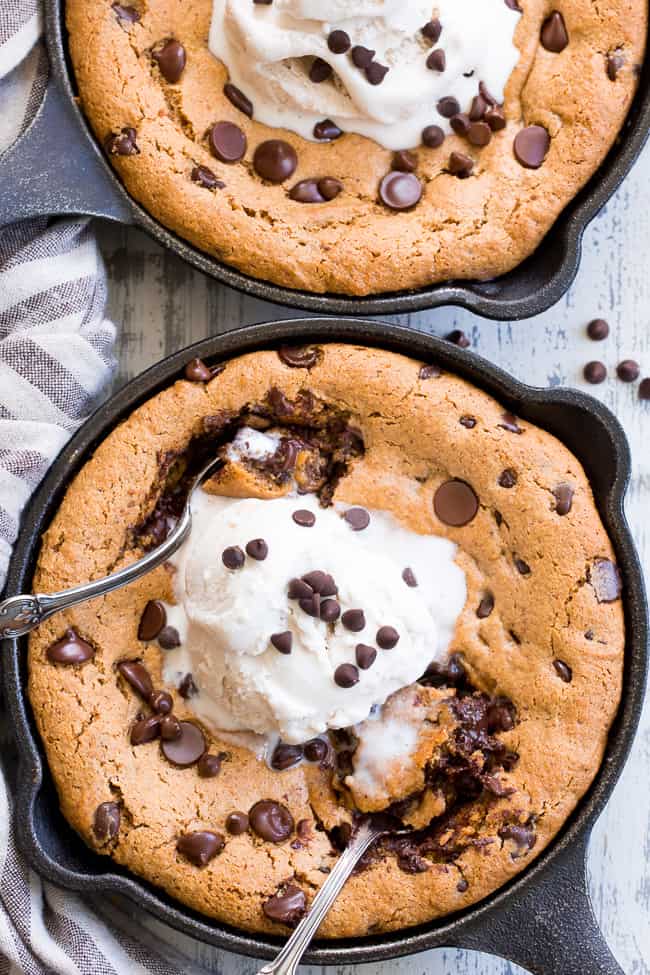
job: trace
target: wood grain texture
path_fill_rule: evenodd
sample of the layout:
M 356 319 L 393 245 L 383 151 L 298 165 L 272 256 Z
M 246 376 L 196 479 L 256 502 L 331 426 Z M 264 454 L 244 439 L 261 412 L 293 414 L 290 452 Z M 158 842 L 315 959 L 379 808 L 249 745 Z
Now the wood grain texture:
M 563 300 L 545 314 L 521 323 L 495 324 L 454 308 L 393 318 L 397 322 L 442 335 L 459 326 L 472 338 L 472 348 L 534 386 L 571 385 L 589 389 L 618 415 L 631 441 L 635 470 L 626 508 L 648 574 L 650 570 L 650 404 L 639 404 L 636 385 L 628 386 L 615 379 L 615 366 L 624 357 L 640 361 L 644 375 L 650 376 L 650 152 L 649 146 L 624 185 L 587 231 L 581 268 L 575 283 Z M 276 318 L 301 317 L 299 313 L 239 295 L 194 271 L 138 232 L 104 225 L 98 230 L 110 275 L 110 313 L 120 327 L 118 385 L 167 354 L 208 335 L 246 324 Z M 624 971 L 630 975 L 650 975 L 650 710 L 648 706 L 630 760 L 610 802 L 593 833 L 589 856 L 590 889 L 601 926 Z M 515 975 L 524 970 L 489 956 L 452 950 L 439 950 L 395 962 L 357 967 L 354 975 Z M 259 964 L 208 948 L 178 936 L 152 921 L 145 925 L 155 940 L 183 953 L 187 972 L 200 968 L 225 975 L 253 975 Z M 582 378 L 582 368 L 589 359 L 603 359 L 610 370 L 610 379 L 600 387 L 587 387 Z M 606 317 L 612 326 L 609 340 L 593 344 L 585 335 L 585 324 L 593 317 Z M 351 975 L 352 969 L 304 969 L 306 974 Z

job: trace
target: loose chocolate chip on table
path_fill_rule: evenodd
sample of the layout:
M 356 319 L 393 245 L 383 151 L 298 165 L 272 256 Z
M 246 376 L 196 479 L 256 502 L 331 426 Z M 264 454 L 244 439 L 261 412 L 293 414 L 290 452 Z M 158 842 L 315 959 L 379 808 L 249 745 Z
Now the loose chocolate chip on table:
M 150 674 L 147 669 L 141 662 L 134 660 L 122 661 L 117 664 L 117 670 L 129 684 L 144 700 L 148 701 L 153 693 L 154 689 Z
M 377 652 L 375 648 L 371 646 L 363 644 L 358 644 L 355 649 L 355 657 L 358 667 L 363 670 L 369 669 L 375 661 L 377 656 Z
M 340 617 L 340 604 L 335 599 L 327 598 L 320 603 L 320 618 L 326 622 L 334 622 Z
M 370 516 L 366 509 L 359 507 L 353 507 L 346 510 L 343 517 L 354 531 L 360 531 L 368 527 L 370 520 Z
M 515 556 L 513 560 L 516 568 L 518 572 L 522 575 L 529 575 L 531 572 L 530 566 L 522 559 L 517 556 Z
M 327 39 L 328 48 L 335 54 L 342 54 L 347 52 L 351 46 L 351 41 L 349 35 L 344 31 L 340 29 L 334 29 L 329 35 Z
M 175 84 L 179 81 L 186 64 L 186 52 L 184 47 L 177 39 L 169 39 L 161 48 L 155 49 L 152 53 L 152 57 L 157 63 L 162 75 L 168 83 Z
M 245 563 L 245 554 L 239 546 L 228 546 L 222 553 L 222 561 L 225 567 L 234 571 L 242 568 Z
M 281 771 L 287 770 L 302 761 L 303 755 L 303 748 L 299 745 L 293 745 L 281 743 L 277 745 L 272 754 L 270 762 L 271 767 L 276 770 Z
M 318 346 L 282 346 L 278 351 L 278 355 L 283 364 L 291 368 L 302 368 L 309 369 L 316 365 L 320 357 L 321 351 Z
M 398 631 L 392 626 L 381 626 L 376 633 L 376 641 L 379 647 L 386 650 L 394 648 L 400 639 Z
M 640 366 L 636 361 L 627 359 L 629 360 L 623 360 L 617 367 L 617 374 L 619 379 L 624 382 L 629 383 L 635 382 L 638 378 L 640 374 Z
M 344 612 L 341 617 L 341 622 L 345 628 L 353 632 L 359 632 L 363 630 L 366 624 L 365 615 L 362 609 L 349 609 Z
M 559 11 L 553 11 L 549 17 L 543 23 L 540 34 L 540 38 L 542 46 L 551 53 L 559 53 L 566 48 L 569 42 L 568 34 L 563 16 Z
M 341 129 L 330 119 L 325 119 L 315 124 L 313 132 L 315 140 L 330 141 L 337 139 L 343 134 Z
M 119 832 L 121 815 L 119 805 L 114 802 L 104 802 L 97 806 L 94 816 L 93 823 L 93 832 L 97 840 L 102 843 L 115 838 Z
M 453 527 L 461 527 L 472 521 L 478 512 L 479 504 L 478 499 L 472 487 L 464 481 L 457 479 L 451 479 L 440 485 L 436 491 L 433 503 L 435 514 L 443 523 Z
M 610 603 L 620 598 L 622 590 L 622 581 L 619 569 L 611 560 L 604 558 L 596 558 L 588 569 L 588 579 L 594 590 L 598 603 Z
M 315 524 L 316 518 L 315 514 L 307 509 L 298 509 L 292 513 L 292 518 L 295 523 L 301 527 L 311 527 Z
M 543 164 L 550 146 L 550 137 L 548 131 L 541 125 L 530 125 L 519 131 L 515 137 L 513 146 L 516 159 L 524 168 L 537 169 Z
M 154 715 L 141 718 L 135 721 L 131 728 L 130 737 L 130 743 L 134 746 L 139 746 L 150 742 L 158 738 L 160 734 L 160 729 L 161 717 L 158 715 Z
M 338 666 L 334 673 L 334 680 L 337 685 L 343 688 L 350 688 L 359 682 L 359 672 L 356 666 L 349 663 L 345 663 Z
M 446 340 L 456 345 L 461 348 L 468 348 L 471 344 L 470 340 L 463 331 L 459 329 L 453 330 L 445 336 Z
M 415 574 L 411 568 L 408 567 L 403 570 L 402 574 L 402 578 L 406 585 L 410 587 L 417 587 L 418 583 Z
M 137 134 L 135 129 L 131 127 L 123 127 L 119 133 L 109 133 L 104 142 L 105 151 L 110 155 L 130 156 L 138 154 L 140 151 L 136 143 Z
M 608 337 L 610 331 L 608 322 L 600 317 L 589 322 L 587 329 L 587 336 L 594 341 L 601 341 Z
M 209 138 L 210 147 L 214 155 L 222 162 L 232 164 L 242 159 L 246 152 L 247 146 L 247 140 L 243 131 L 234 123 L 227 121 L 220 121 L 215 124 L 210 131 Z
M 473 429 L 476 425 L 476 419 L 471 416 L 464 415 L 460 417 L 459 422 L 463 426 L 468 429 Z
M 329 748 L 327 744 L 323 739 L 316 738 L 306 742 L 303 749 L 305 759 L 310 762 L 320 762 L 325 759 L 329 752 Z
M 500 486 L 508 489 L 513 487 L 517 484 L 518 478 L 517 472 L 513 468 L 508 468 L 502 471 L 498 479 L 498 483 Z
M 476 614 L 479 619 L 484 619 L 490 616 L 494 608 L 495 602 L 493 594 L 490 592 L 486 592 L 481 599 L 477 609 Z
M 252 118 L 253 112 L 253 106 L 250 100 L 241 90 L 231 83 L 226 83 L 223 89 L 224 93 L 233 106 L 250 118 Z
M 187 673 L 182 679 L 178 687 L 178 692 L 183 699 L 188 699 L 194 696 L 198 693 L 198 689 L 193 679 L 192 674 Z
M 572 670 L 570 666 L 560 659 L 555 659 L 553 662 L 554 669 L 562 681 L 569 684 L 572 680 Z
M 292 175 L 298 165 L 298 159 L 294 148 L 284 140 L 272 139 L 262 143 L 256 148 L 253 159 L 253 166 L 259 176 L 273 183 L 281 183 Z
M 556 500 L 555 509 L 556 513 L 561 516 L 567 515 L 571 510 L 574 491 L 573 486 L 567 483 L 561 483 L 554 488 L 553 493 Z
M 306 913 L 306 898 L 304 893 L 299 887 L 292 885 L 280 888 L 278 892 L 264 902 L 263 907 L 264 914 L 272 921 L 289 926 L 295 925 Z
M 418 375 L 419 379 L 424 380 L 432 378 L 438 378 L 441 374 L 440 367 L 434 364 L 425 364 L 420 367 Z
M 290 837 L 294 829 L 294 819 L 289 810 L 283 804 L 270 800 L 261 800 L 254 804 L 249 813 L 250 826 L 259 837 L 270 842 L 277 843 L 283 842 Z
M 67 628 L 64 637 L 48 647 L 46 652 L 48 660 L 53 663 L 70 664 L 81 664 L 92 658 L 95 652 L 94 648 L 77 634 L 72 628 Z
M 232 835 L 241 835 L 247 831 L 249 827 L 249 817 L 245 812 L 239 811 L 234 811 L 228 815 L 225 822 L 226 830 Z
M 173 708 L 173 700 L 170 694 L 166 691 L 162 690 L 153 691 L 149 698 L 149 703 L 151 707 L 156 713 L 163 714 L 170 714 Z
M 472 174 L 474 167 L 474 161 L 471 157 L 459 152 L 455 151 L 450 154 L 448 165 L 448 170 L 450 174 L 462 179 L 467 178 Z
M 151 600 L 146 605 L 140 620 L 138 631 L 138 639 L 144 641 L 149 641 L 156 638 L 166 623 L 166 611 L 162 602 L 158 600 Z
M 191 177 L 192 181 L 209 190 L 216 189 L 221 189 L 225 187 L 224 181 L 220 179 L 207 167 L 202 165 L 198 165 L 193 168 L 191 172 Z
M 161 738 L 165 741 L 174 741 L 180 738 L 182 733 L 179 720 L 173 714 L 166 714 L 161 718 L 160 727 L 160 732 Z
M 262 561 L 266 559 L 268 555 L 268 546 L 265 540 L 260 538 L 251 540 L 246 544 L 245 549 L 247 555 L 257 561 Z
M 197 771 L 200 777 L 205 778 L 214 778 L 220 773 L 222 764 L 222 756 L 219 754 L 212 754 L 207 752 L 202 755 L 197 764 Z
M 118 20 L 132 23 L 140 21 L 140 13 L 132 6 L 123 5 L 119 3 L 113 3 L 112 8 L 116 15 Z
M 650 378 L 644 378 L 640 384 L 638 393 L 639 399 L 644 400 L 650 400 Z
M 424 128 L 421 135 L 422 141 L 424 145 L 430 148 L 436 148 L 443 144 L 445 134 L 442 128 L 436 125 L 429 125 Z
M 167 625 L 160 632 L 158 636 L 158 643 L 161 648 L 167 650 L 175 649 L 177 647 L 181 645 L 180 636 L 177 629 L 173 626 Z
M 597 361 L 591 361 L 585 365 L 583 372 L 585 380 L 591 384 L 601 384 L 607 377 L 607 369 L 603 362 Z
M 199 358 L 193 358 L 185 367 L 184 374 L 186 379 L 192 382 L 208 382 L 212 377 L 212 372 L 205 362 Z
M 409 209 L 414 206 L 420 201 L 423 189 L 420 180 L 412 173 L 393 170 L 386 175 L 382 180 L 379 187 L 379 196 L 382 203 L 390 209 L 399 211 Z
M 162 741 L 161 748 L 164 755 L 172 763 L 182 767 L 186 767 L 195 764 L 206 750 L 206 744 L 204 736 L 200 728 L 192 722 L 186 721 L 180 721 L 181 735 L 174 740 Z
M 196 866 L 204 867 L 224 848 L 225 842 L 222 835 L 213 831 L 201 830 L 184 834 L 177 840 L 176 849 L 183 857 Z

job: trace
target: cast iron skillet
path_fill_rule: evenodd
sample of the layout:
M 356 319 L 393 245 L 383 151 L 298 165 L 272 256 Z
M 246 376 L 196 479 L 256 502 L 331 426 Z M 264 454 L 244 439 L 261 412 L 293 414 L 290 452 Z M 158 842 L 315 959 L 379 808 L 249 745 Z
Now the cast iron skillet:
M 618 141 L 595 176 L 565 210 L 533 256 L 511 272 L 488 283 L 452 281 L 417 290 L 360 298 L 329 294 L 321 295 L 278 286 L 247 276 L 200 251 L 162 226 L 130 197 L 104 157 L 74 99 L 74 80 L 67 62 L 63 21 L 64 0 L 44 0 L 48 49 L 52 74 L 45 100 L 30 129 L 0 162 L 0 226 L 31 215 L 82 213 L 140 227 L 186 261 L 220 281 L 246 293 L 287 306 L 324 314 L 390 314 L 410 312 L 451 304 L 462 306 L 489 318 L 511 320 L 530 317 L 547 309 L 567 291 L 579 267 L 582 237 L 587 225 L 611 196 L 633 164 L 645 143 L 650 123 L 650 66 L 644 62 L 636 98 Z
M 630 472 L 629 448 L 619 423 L 603 405 L 579 392 L 562 389 L 543 390 L 528 388 L 479 357 L 433 337 L 396 326 L 357 320 L 311 319 L 252 326 L 209 338 L 173 355 L 135 379 L 97 411 L 62 452 L 28 508 L 10 570 L 7 595 L 29 590 L 41 535 L 57 509 L 69 481 L 112 428 L 142 402 L 181 375 L 184 364 L 196 355 L 214 362 L 252 350 L 289 342 L 340 341 L 377 345 L 440 364 L 495 395 L 509 410 L 557 435 L 581 460 L 591 481 L 600 512 L 615 547 L 617 560 L 623 574 L 627 645 L 623 696 L 602 767 L 588 794 L 555 841 L 523 874 L 475 907 L 438 922 L 386 936 L 315 944 L 307 958 L 314 963 L 352 964 L 387 959 L 433 947 L 454 946 L 477 949 L 502 956 L 540 975 L 622 975 L 595 922 L 587 891 L 585 858 L 590 832 L 621 772 L 638 722 L 643 698 L 648 649 L 648 620 L 642 573 L 622 508 Z M 208 943 L 240 953 L 268 958 L 277 950 L 277 939 L 237 931 L 198 915 L 86 847 L 62 818 L 26 697 L 26 640 L 5 641 L 0 658 L 4 664 L 4 689 L 20 752 L 17 798 L 18 841 L 37 871 L 61 886 L 88 894 L 122 895 L 180 931 Z

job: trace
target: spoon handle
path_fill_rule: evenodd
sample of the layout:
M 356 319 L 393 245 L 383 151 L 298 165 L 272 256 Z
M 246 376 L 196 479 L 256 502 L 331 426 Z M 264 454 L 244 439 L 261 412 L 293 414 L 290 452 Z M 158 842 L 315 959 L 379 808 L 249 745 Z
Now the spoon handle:
M 327 913 L 363 854 L 373 842 L 381 836 L 384 830 L 372 825 L 370 820 L 362 822 L 315 897 L 307 914 L 300 922 L 275 960 L 259 970 L 258 975 L 295 975 L 302 956 Z

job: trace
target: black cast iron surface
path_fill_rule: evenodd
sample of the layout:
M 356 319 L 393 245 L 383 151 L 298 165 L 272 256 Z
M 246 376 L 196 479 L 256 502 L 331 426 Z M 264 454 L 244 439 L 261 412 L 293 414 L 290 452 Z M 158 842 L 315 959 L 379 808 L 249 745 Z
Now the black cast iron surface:
M 289 342 L 344 341 L 384 347 L 437 364 L 468 379 L 498 398 L 509 410 L 557 435 L 580 459 L 591 481 L 598 508 L 612 540 L 623 576 L 627 641 L 623 695 L 602 766 L 594 784 L 558 837 L 522 875 L 475 907 L 439 922 L 383 937 L 316 943 L 307 958 L 310 962 L 342 964 L 384 960 L 438 946 L 467 947 L 503 956 L 540 975 L 622 975 L 595 922 L 587 891 L 585 857 L 590 831 L 616 783 L 631 745 L 643 701 L 648 649 L 647 607 L 641 570 L 622 507 L 630 473 L 629 448 L 616 418 L 597 401 L 579 392 L 559 388 L 542 390 L 527 387 L 479 357 L 432 336 L 391 325 L 355 320 L 311 319 L 252 326 L 209 338 L 169 357 L 129 383 L 91 417 L 62 452 L 28 508 L 10 570 L 7 595 L 29 590 L 41 536 L 56 510 L 70 480 L 109 431 L 134 408 L 181 375 L 185 362 L 197 355 L 213 363 L 249 351 Z M 89 850 L 62 819 L 26 695 L 26 641 L 5 641 L 2 652 L 4 687 L 20 753 L 17 817 L 19 842 L 38 872 L 61 886 L 88 894 L 118 894 L 182 932 L 215 946 L 260 957 L 272 957 L 278 941 L 227 928 L 186 909 L 161 892 Z
M 489 318 L 515 320 L 538 314 L 554 304 L 567 291 L 578 269 L 584 230 L 627 174 L 644 145 L 650 125 L 650 66 L 646 60 L 642 67 L 637 95 L 621 134 L 600 169 L 565 210 L 533 256 L 511 272 L 490 282 L 452 281 L 414 291 L 359 298 L 317 294 L 285 288 L 250 277 L 200 251 L 163 227 L 130 197 L 104 157 L 76 103 L 72 77 L 67 60 L 63 12 L 64 0 L 44 0 L 51 78 L 45 100 L 30 129 L 0 161 L 0 227 L 20 218 L 33 215 L 84 213 L 140 227 L 187 262 L 220 281 L 261 299 L 322 314 L 390 314 L 410 312 L 451 304 L 462 306 Z

